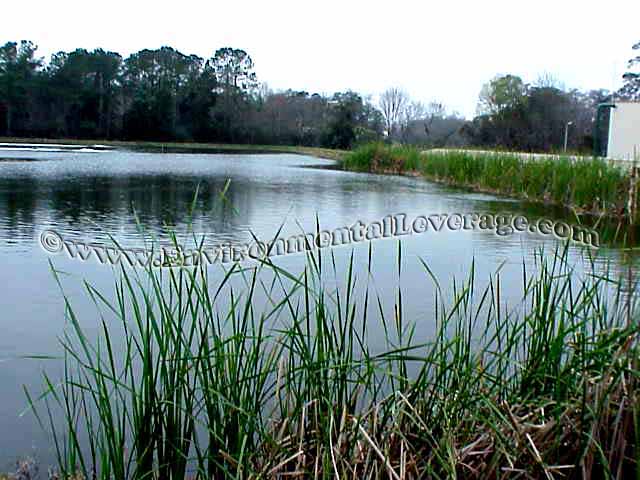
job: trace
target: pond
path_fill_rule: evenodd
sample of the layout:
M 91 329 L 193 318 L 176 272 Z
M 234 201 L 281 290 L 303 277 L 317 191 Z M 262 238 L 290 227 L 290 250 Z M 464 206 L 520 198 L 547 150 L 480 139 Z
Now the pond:
M 66 328 L 63 295 L 50 266 L 61 272 L 61 284 L 83 326 L 97 331 L 99 318 L 94 304 L 83 291 L 83 279 L 109 295 L 118 272 L 94 252 L 83 260 L 76 250 L 48 248 L 42 242 L 46 235 L 70 245 L 113 245 L 114 239 L 123 249 L 140 250 L 152 236 L 160 245 L 168 245 L 173 231 L 182 244 L 193 237 L 206 239 L 206 245 L 248 245 L 257 238 L 265 241 L 316 232 L 318 228 L 330 232 L 358 225 L 385 224 L 385 218 L 405 219 L 412 226 L 417 218 L 445 218 L 439 215 L 522 215 L 532 224 L 544 217 L 552 222 L 572 223 L 559 214 L 513 200 L 446 187 L 415 178 L 340 171 L 333 161 L 299 155 L 267 154 L 256 155 L 151 153 L 97 148 L 80 151 L 50 146 L 44 149 L 1 149 L 0 156 L 0 312 L 1 330 L 0 339 L 0 472 L 9 470 L 19 457 L 32 456 L 45 465 L 54 461 L 51 442 L 30 413 L 22 415 L 27 405 L 23 386 L 36 393 L 42 388 L 42 369 L 55 371 L 56 360 L 38 358 L 61 355 L 60 339 Z M 376 290 L 387 308 L 392 308 L 398 286 L 398 248 L 402 250 L 402 289 L 405 316 L 416 322 L 418 335 L 426 337 L 433 332 L 433 307 L 434 285 L 419 258 L 423 259 L 446 290 L 453 278 L 464 279 L 474 262 L 478 281 L 484 281 L 499 268 L 503 277 L 504 301 L 516 304 L 522 292 L 522 267 L 534 267 L 536 254 L 543 247 L 546 255 L 552 255 L 559 239 L 532 229 L 501 236 L 490 228 L 467 227 L 454 221 L 437 230 L 432 222 L 425 233 L 377 235 L 375 239 L 324 248 L 322 254 L 336 256 L 336 279 L 342 278 L 352 251 L 356 274 L 365 279 L 370 267 Z M 582 259 L 593 254 L 595 268 L 624 272 L 629 262 L 621 248 L 603 245 L 598 249 L 573 245 L 569 257 L 583 266 Z M 274 257 L 275 264 L 298 272 L 306 262 L 306 254 L 294 251 Z M 224 265 L 210 265 L 211 282 L 223 275 Z M 251 257 L 242 263 L 251 266 Z

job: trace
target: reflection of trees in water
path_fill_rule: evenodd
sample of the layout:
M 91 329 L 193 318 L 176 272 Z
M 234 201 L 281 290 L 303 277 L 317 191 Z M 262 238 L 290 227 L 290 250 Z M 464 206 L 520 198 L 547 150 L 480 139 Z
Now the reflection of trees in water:
M 105 228 L 136 232 L 136 215 L 143 228 L 157 231 L 167 225 L 179 230 L 187 226 L 191 209 L 194 205 L 194 217 L 210 231 L 225 230 L 244 223 L 253 210 L 250 188 L 239 182 L 230 182 L 225 194 L 227 201 L 222 201 L 220 195 L 225 187 L 227 178 L 215 177 L 200 180 L 188 177 L 135 175 L 124 177 L 112 177 L 108 176 L 75 178 L 67 181 L 43 179 L 28 177 L 0 179 L 0 226 L 3 238 L 32 237 L 41 224 L 58 225 L 79 230 L 94 231 L 97 226 Z M 239 218 L 235 211 L 243 213 L 244 219 Z M 198 198 L 193 202 L 200 182 Z
M 1 236 L 8 242 L 14 241 L 20 238 L 33 236 L 35 228 L 35 220 L 38 198 L 35 179 L 27 177 L 28 178 L 18 178 L 0 179 L 0 229 L 5 230 L 7 232 Z
M 338 228 L 359 220 L 366 222 L 378 220 L 381 212 L 396 214 L 400 205 L 408 205 L 420 198 L 423 191 L 415 182 L 393 177 L 355 176 L 339 179 L 331 175 L 310 176 L 299 171 L 294 170 L 257 181 L 250 174 L 217 174 L 205 176 L 137 173 L 129 175 L 83 175 L 65 179 L 34 174 L 0 178 L 0 238 L 7 242 L 35 238 L 43 228 L 57 228 L 87 239 L 105 240 L 105 234 L 133 236 L 137 233 L 136 216 L 145 231 L 160 234 L 167 226 L 180 234 L 188 231 L 189 213 L 193 204 L 193 232 L 226 240 L 251 240 L 249 229 L 261 224 L 266 231 L 256 232 L 264 237 L 274 233 L 285 219 L 306 221 L 305 228 L 315 228 L 315 211 L 325 212 L 320 221 L 323 228 Z M 424 214 L 443 213 L 500 213 L 525 214 L 532 222 L 542 217 L 562 221 L 574 225 L 579 223 L 571 213 L 541 205 L 507 202 L 450 189 L 433 186 L 432 197 L 439 203 L 421 206 Z M 610 258 L 617 266 L 624 263 L 622 247 L 635 244 L 632 230 L 613 221 L 596 223 L 597 219 L 582 217 L 579 222 L 597 230 L 602 247 L 599 254 L 603 258 Z M 474 232 L 473 235 L 482 235 L 484 247 L 497 254 L 507 246 L 503 239 L 490 232 Z
M 544 205 L 532 204 L 525 207 L 530 220 L 541 218 L 559 219 L 572 226 L 581 225 L 597 232 L 600 247 L 597 249 L 575 246 L 581 257 L 585 273 L 600 276 L 620 283 L 622 295 L 626 296 L 620 300 L 626 302 L 628 296 L 635 297 L 638 291 L 638 283 L 640 268 L 640 252 L 637 247 L 640 236 L 640 225 L 630 226 L 627 219 L 608 219 L 592 216 L 581 216 L 577 219 L 575 214 L 558 207 L 549 207 Z M 616 290 L 613 285 L 612 290 Z
M 275 232 L 287 215 L 292 199 L 298 199 L 305 209 L 315 211 L 332 198 L 332 205 L 339 208 L 350 203 L 365 208 L 372 202 L 378 208 L 385 198 L 376 182 L 356 186 L 333 180 L 329 184 L 319 181 L 298 183 L 278 177 L 260 182 L 244 176 L 233 175 L 232 181 L 226 174 L 197 177 L 166 174 L 135 174 L 127 175 L 76 176 L 67 180 L 59 178 L 40 178 L 34 175 L 0 179 L 0 237 L 5 238 L 34 238 L 45 225 L 86 236 L 99 232 L 132 235 L 139 231 L 136 221 L 146 232 L 161 233 L 168 227 L 179 233 L 186 233 L 191 221 L 195 233 L 232 235 L 235 239 L 242 231 L 247 241 L 251 239 L 249 228 L 281 213 L 282 217 L 268 225 Z M 375 195 L 361 196 L 366 188 Z M 193 206 L 193 218 L 189 215 Z

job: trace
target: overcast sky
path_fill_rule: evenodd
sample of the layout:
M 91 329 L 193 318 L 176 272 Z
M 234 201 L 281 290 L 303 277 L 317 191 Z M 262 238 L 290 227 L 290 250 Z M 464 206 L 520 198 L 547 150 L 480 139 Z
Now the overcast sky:
M 606 2 L 543 0 L 532 2 L 494 0 L 419 2 L 400 0 L 380 2 L 369 1 L 329 0 L 310 2 L 304 0 L 160 1 L 109 0 L 104 2 L 32 0 L 3 2 L 0 41 L 28 39 L 39 45 L 39 53 L 47 59 L 52 52 L 80 47 L 88 49 L 101 48 L 118 52 L 124 56 L 141 49 L 169 45 L 183 52 L 210 58 L 217 48 L 227 46 L 244 49 L 253 57 L 259 79 L 274 89 L 292 89 L 326 93 L 348 89 L 375 96 L 389 86 L 401 86 L 415 99 L 423 101 L 439 100 L 468 117 L 474 116 L 479 91 L 483 83 L 500 73 L 513 73 L 532 83 L 543 71 L 555 75 L 569 87 L 584 89 L 618 87 L 628 59 L 633 55 L 632 45 L 640 40 L 640 0 L 610 0 Z

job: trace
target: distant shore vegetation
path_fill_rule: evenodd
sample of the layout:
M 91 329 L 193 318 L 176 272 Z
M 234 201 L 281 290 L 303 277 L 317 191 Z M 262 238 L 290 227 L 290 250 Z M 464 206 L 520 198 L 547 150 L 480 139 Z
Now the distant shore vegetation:
M 391 146 L 380 143 L 372 143 L 356 149 L 345 156 L 343 164 L 346 169 L 379 173 L 411 174 L 423 176 L 427 179 L 454 186 L 470 188 L 474 190 L 506 195 L 530 201 L 555 205 L 572 209 L 576 213 L 585 213 L 615 217 L 621 217 L 637 212 L 637 197 L 633 208 L 634 212 L 629 212 L 629 196 L 631 181 L 629 170 L 603 159 L 591 157 L 550 156 L 534 159 L 522 154 L 494 151 L 484 152 L 465 150 L 422 151 L 414 147 L 398 145 Z
M 39 56 L 34 42 L 25 40 L 18 42 L 9 41 L 0 47 L 0 136 L 8 137 L 248 144 L 301 146 L 346 149 L 373 141 L 381 140 L 425 147 L 499 146 L 512 150 L 545 152 L 563 148 L 568 122 L 571 126 L 566 144 L 571 151 L 590 152 L 605 145 L 607 118 L 597 119 L 598 105 L 611 99 L 611 92 L 602 89 L 583 91 L 566 88 L 560 81 L 548 73 L 529 85 L 516 75 L 499 75 L 479 88 L 477 115 L 470 121 L 438 100 L 416 101 L 400 88 L 391 87 L 373 97 L 349 90 L 326 95 L 296 90 L 273 91 L 258 78 L 253 59 L 245 50 L 228 47 L 214 49 L 210 59 L 183 53 L 169 46 L 138 51 L 125 58 L 118 53 L 99 49 L 91 51 L 82 48 L 54 54 L 47 60 Z M 623 94 L 632 97 L 637 79 L 627 76 Z

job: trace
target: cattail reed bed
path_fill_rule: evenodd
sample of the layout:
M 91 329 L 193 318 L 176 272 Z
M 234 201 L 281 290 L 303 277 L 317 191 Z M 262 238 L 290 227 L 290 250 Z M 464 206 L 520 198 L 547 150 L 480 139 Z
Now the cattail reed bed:
M 521 155 L 497 152 L 477 154 L 471 151 L 456 151 L 420 152 L 417 148 L 408 146 L 389 146 L 378 143 L 363 146 L 346 155 L 343 164 L 346 169 L 368 172 L 418 174 L 435 181 L 476 190 L 507 195 L 527 200 L 566 207 L 578 212 L 613 217 L 621 217 L 629 214 L 630 177 L 629 172 L 603 159 L 586 157 L 577 159 L 566 156 L 531 160 Z
M 424 262 L 425 294 L 434 295 L 436 333 L 425 343 L 415 341 L 416 323 L 404 316 L 402 291 L 399 287 L 391 318 L 366 278 L 357 278 L 353 254 L 337 289 L 324 281 L 340 270 L 333 255 L 310 253 L 305 267 L 295 274 L 268 262 L 246 270 L 237 264 L 216 280 L 203 268 L 134 271 L 121 270 L 113 301 L 87 284 L 87 292 L 105 314 L 97 317 L 103 333 L 91 342 L 83 327 L 96 320 L 76 318 L 71 299 L 65 297 L 69 329 L 63 339 L 64 373 L 61 379 L 45 375 L 43 395 L 28 394 L 34 413 L 52 433 L 58 454 L 58 478 L 140 479 L 229 478 L 483 478 L 638 478 L 639 437 L 638 319 L 634 286 L 603 274 L 589 275 L 573 270 L 566 248 L 551 255 L 540 254 L 535 269 L 522 271 L 522 301 L 508 310 L 501 301 L 501 275 L 480 275 L 473 266 L 465 282 L 438 281 Z M 384 332 L 385 348 L 372 352 L 366 339 L 371 331 Z M 112 344 L 118 330 L 126 333 L 124 348 Z M 263 308 L 256 308 L 258 292 L 270 299 Z M 398 247 L 398 277 L 404 260 Z M 63 428 L 55 425 L 59 414 L 66 420 Z M 478 289 L 478 278 L 485 280 L 486 288 Z M 119 321 L 108 322 L 106 312 Z

